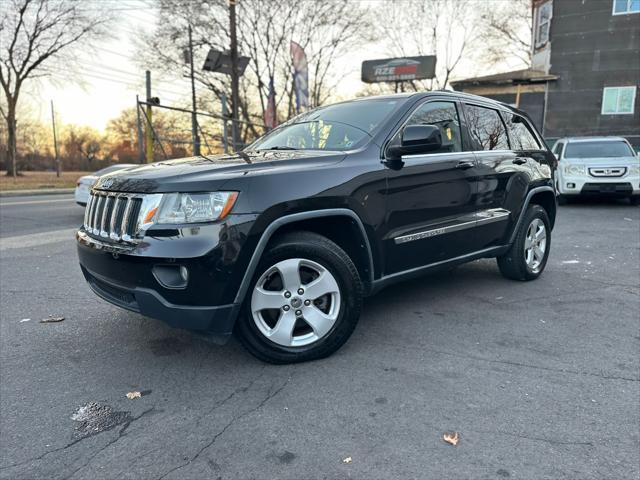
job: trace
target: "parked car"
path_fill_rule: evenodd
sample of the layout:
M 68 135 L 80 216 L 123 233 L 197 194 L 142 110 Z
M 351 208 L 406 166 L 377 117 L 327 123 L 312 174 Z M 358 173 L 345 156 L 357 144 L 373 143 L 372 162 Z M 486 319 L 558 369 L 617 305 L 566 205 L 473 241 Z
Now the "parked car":
M 539 278 L 547 261 L 556 213 L 555 172 L 556 160 L 524 112 L 491 100 L 455 92 L 431 92 L 359 99 L 311 110 L 287 122 L 234 155 L 195 157 L 141 166 L 101 177 L 94 186 L 82 226 L 76 234 L 81 270 L 94 293 L 115 305 L 223 340 L 234 332 L 249 352 L 263 360 L 280 364 L 326 357 L 345 343 L 358 323 L 363 298 L 397 281 L 479 258 L 496 258 L 503 276 L 524 281 Z
M 76 203 L 84 207 L 88 202 L 90 191 L 99 176 L 135 166 L 135 164 L 116 164 L 104 168 L 90 175 L 82 176 L 77 180 L 75 192 L 75 199 Z
M 581 196 L 595 195 L 628 198 L 633 205 L 638 205 L 640 201 L 640 159 L 627 140 L 621 137 L 571 137 L 558 139 L 552 150 L 559 161 L 557 180 L 557 188 L 559 195 L 559 201 L 563 203 L 567 200 Z

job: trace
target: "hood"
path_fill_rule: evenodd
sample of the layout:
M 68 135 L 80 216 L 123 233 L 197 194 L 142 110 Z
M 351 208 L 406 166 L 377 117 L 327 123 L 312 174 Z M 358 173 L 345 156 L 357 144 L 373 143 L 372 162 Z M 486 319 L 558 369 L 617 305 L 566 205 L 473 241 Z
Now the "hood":
M 98 177 L 94 175 L 87 175 L 80 177 L 77 181 L 77 183 L 80 183 L 86 185 L 91 185 L 95 182 Z
M 93 188 L 105 190 L 140 193 L 183 192 L 219 189 L 229 180 L 240 177 L 277 173 L 283 173 L 322 167 L 340 162 L 346 155 L 341 152 L 330 152 L 297 150 L 293 151 L 272 150 L 268 151 L 238 152 L 236 154 L 201 157 L 190 157 L 153 163 L 101 176 Z
M 623 157 L 601 157 L 579 158 L 563 158 L 561 163 L 564 163 L 584 165 L 588 167 L 606 167 L 627 166 L 631 166 L 640 162 L 640 158 L 633 156 L 627 156 Z

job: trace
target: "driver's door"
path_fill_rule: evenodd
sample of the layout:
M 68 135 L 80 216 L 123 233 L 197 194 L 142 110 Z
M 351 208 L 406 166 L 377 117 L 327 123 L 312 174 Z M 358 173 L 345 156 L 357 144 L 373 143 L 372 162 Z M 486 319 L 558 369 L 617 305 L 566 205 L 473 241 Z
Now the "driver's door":
M 466 151 L 463 139 L 458 105 L 455 101 L 429 100 L 417 107 L 403 125 L 425 124 L 439 126 L 444 146 L 440 150 L 403 156 L 401 162 L 388 163 L 388 186 L 386 206 L 386 232 L 383 238 L 383 246 L 385 254 L 385 275 L 399 272 L 453 258 L 474 251 L 473 232 L 476 208 L 474 199 L 477 191 L 477 164 L 473 151 Z M 400 129 L 389 144 L 399 143 Z

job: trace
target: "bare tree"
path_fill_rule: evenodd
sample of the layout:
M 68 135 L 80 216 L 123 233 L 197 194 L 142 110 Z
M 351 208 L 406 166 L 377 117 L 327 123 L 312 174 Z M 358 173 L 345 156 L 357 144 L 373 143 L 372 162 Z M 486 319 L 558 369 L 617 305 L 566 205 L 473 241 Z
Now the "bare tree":
M 243 0 L 237 3 L 239 53 L 250 57 L 249 65 L 241 80 L 240 116 L 243 121 L 243 139 L 261 134 L 270 80 L 273 80 L 276 92 L 276 103 L 281 119 L 287 119 L 296 113 L 294 105 L 292 65 L 289 49 L 292 40 L 300 44 L 306 51 L 309 65 L 309 94 L 311 106 L 316 106 L 326 101 L 331 92 L 332 81 L 339 81 L 340 73 L 332 69 L 336 57 L 365 39 L 371 28 L 368 14 L 362 5 L 348 0 L 334 0 L 327 2 L 311 0 Z M 228 0 L 195 0 L 188 2 L 177 0 L 160 0 L 160 15 L 156 31 L 141 38 L 140 47 L 141 64 L 170 76 L 187 74 L 181 51 L 186 47 L 187 25 L 192 24 L 198 64 L 204 59 L 209 48 L 225 52 L 229 47 Z M 196 71 L 196 79 L 217 97 L 224 93 L 229 97 L 230 84 L 228 76 L 208 72 Z
M 516 59 L 526 66 L 530 66 L 531 62 L 532 2 L 531 0 L 511 0 L 504 2 L 492 2 L 491 8 L 484 8 L 481 18 L 483 26 L 480 38 L 487 51 L 486 59 L 496 64 L 508 59 Z
M 437 59 L 436 74 L 433 79 L 403 83 L 400 87 L 415 90 L 445 89 L 458 71 L 473 69 L 479 65 L 487 66 L 487 59 L 493 65 L 515 57 L 524 62 L 528 61 L 530 29 L 530 0 L 489 1 L 485 0 L 411 0 L 395 1 L 387 0 L 378 4 L 378 20 L 377 31 L 381 33 L 379 41 L 391 56 L 435 55 Z M 380 84 L 366 87 L 362 93 L 377 93 L 392 90 L 393 84 Z
M 87 8 L 88 3 L 75 0 L 4 0 L 0 17 L 0 81 L 4 94 L 4 100 L 0 112 L 7 125 L 8 175 L 17 176 L 16 155 L 16 146 L 17 130 L 16 113 L 21 90 L 27 80 L 44 75 L 43 67 L 81 42 L 88 41 L 105 33 L 104 26 L 108 19 L 101 7 Z

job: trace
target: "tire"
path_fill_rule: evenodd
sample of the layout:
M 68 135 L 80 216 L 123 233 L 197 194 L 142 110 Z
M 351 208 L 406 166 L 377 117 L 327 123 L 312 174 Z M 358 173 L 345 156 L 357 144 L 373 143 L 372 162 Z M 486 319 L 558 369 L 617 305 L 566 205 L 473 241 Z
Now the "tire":
M 558 194 L 557 199 L 559 205 L 566 205 L 569 203 L 569 199 L 564 195 L 559 195 Z
M 253 355 L 263 361 L 276 364 L 298 363 L 327 357 L 340 348 L 350 337 L 359 319 L 363 293 L 363 286 L 356 267 L 351 259 L 337 244 L 318 234 L 303 231 L 285 234 L 268 247 L 260 261 L 243 304 L 241 315 L 236 324 L 235 333 L 242 345 Z M 319 298 L 314 295 L 324 292 Z
M 504 277 L 515 280 L 528 281 L 538 278 L 545 268 L 551 245 L 551 231 L 549 219 L 546 211 L 541 206 L 533 204 L 528 206 L 514 241 L 510 248 L 504 255 L 497 257 L 497 261 L 500 271 Z M 534 236 L 534 231 L 539 234 L 536 238 L 538 249 L 526 247 L 532 244 L 531 240 Z M 542 227 L 543 237 L 539 233 Z
M 629 198 L 630 205 L 635 206 L 636 206 L 640 205 L 640 195 L 634 195 Z

